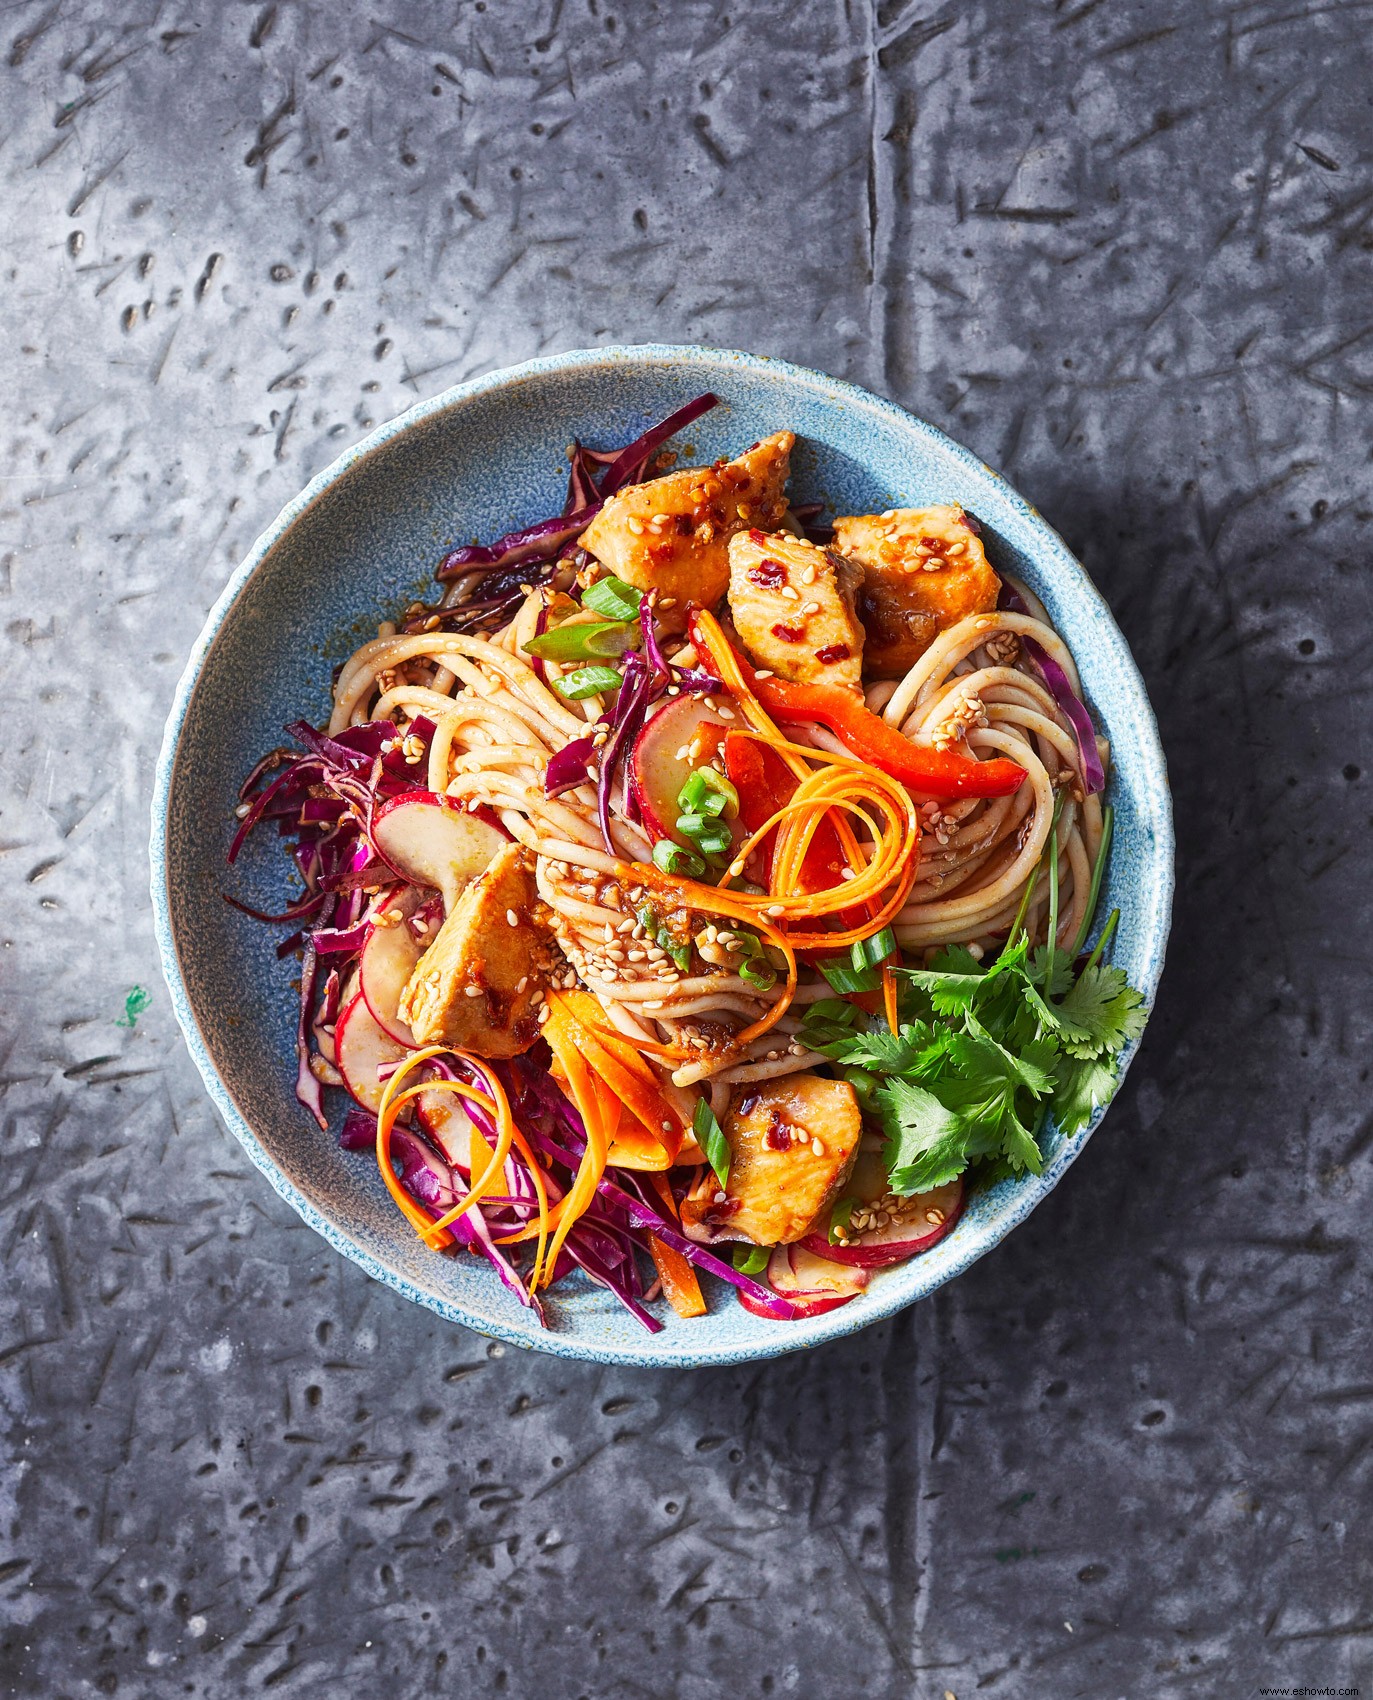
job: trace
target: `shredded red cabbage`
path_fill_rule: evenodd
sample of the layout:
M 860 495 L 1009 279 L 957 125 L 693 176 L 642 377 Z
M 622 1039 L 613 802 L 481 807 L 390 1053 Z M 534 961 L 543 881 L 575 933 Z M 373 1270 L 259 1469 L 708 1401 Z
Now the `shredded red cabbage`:
M 554 795 L 589 781 L 588 766 L 593 757 L 595 747 L 593 737 L 589 735 L 570 742 L 551 757 L 546 773 L 545 790 L 548 795 Z
M 574 443 L 567 499 L 562 513 L 510 533 L 489 545 L 471 544 L 449 551 L 436 570 L 435 577 L 444 582 L 481 568 L 485 573 L 529 562 L 553 560 L 584 531 L 599 512 L 604 501 L 624 487 L 642 480 L 654 455 L 674 433 L 715 406 L 719 398 L 709 392 L 697 397 L 621 450 L 612 454 L 589 450 L 579 443 Z M 606 468 L 598 481 L 595 470 L 598 465 Z
M 436 570 L 435 576 L 441 580 L 447 580 L 478 568 L 504 568 L 530 560 L 541 560 L 555 556 L 564 544 L 572 541 L 583 532 L 600 511 L 602 501 L 598 500 L 574 513 L 558 515 L 508 534 L 490 545 L 467 545 L 449 552 Z
M 1106 779 L 1097 744 L 1095 729 L 1086 706 L 1074 691 L 1065 670 L 1038 641 L 1030 637 L 1022 637 L 1023 648 L 1042 676 L 1046 687 L 1069 722 L 1077 745 L 1085 790 L 1089 796 L 1105 790 Z M 1001 609 L 1029 616 L 1030 610 L 1014 587 L 1003 581 L 997 604 Z
M 626 486 L 641 482 L 653 456 L 664 443 L 679 430 L 715 407 L 720 399 L 712 392 L 705 392 L 671 414 L 657 426 L 651 428 L 624 449 L 610 464 L 600 482 L 600 497 L 604 500 Z
M 598 1189 L 598 1206 L 615 1224 L 633 1231 L 636 1242 L 647 1251 L 647 1236 L 651 1234 L 701 1268 L 747 1293 L 778 1320 L 794 1320 L 805 1314 L 800 1307 L 732 1267 L 689 1238 L 665 1216 L 660 1205 L 650 1202 L 640 1178 L 632 1171 L 608 1167 Z M 558 1151 L 557 1143 L 538 1133 L 533 1116 L 539 1114 L 561 1130 L 574 1158 L 580 1158 L 587 1139 L 579 1113 L 529 1052 L 506 1066 L 505 1084 L 527 1119 L 521 1124 L 536 1149 Z M 567 1151 L 562 1152 L 562 1161 L 569 1161 Z
M 645 709 L 666 686 L 666 679 L 658 683 L 656 674 L 636 651 L 625 657 L 622 672 L 624 682 L 611 709 L 603 719 L 611 728 L 610 735 L 602 749 L 597 787 L 597 815 L 607 852 L 613 856 L 617 854 L 610 830 L 610 809 L 612 788 L 620 764 L 631 748 L 643 723 Z
M 350 1106 L 338 1139 L 339 1148 L 351 1151 L 375 1149 L 377 1134 L 377 1118 L 359 1106 Z
M 310 1048 L 309 1039 L 318 959 L 312 943 L 307 939 L 302 959 L 299 1008 L 296 1041 L 298 1065 L 295 1093 L 299 1102 L 311 1112 L 320 1128 L 327 1131 L 328 1120 L 324 1110 L 321 1084 L 310 1067 Z
M 278 914 L 272 914 L 261 911 L 223 892 L 224 901 L 251 918 L 263 923 L 276 924 L 300 920 L 320 906 L 324 893 L 316 893 Z

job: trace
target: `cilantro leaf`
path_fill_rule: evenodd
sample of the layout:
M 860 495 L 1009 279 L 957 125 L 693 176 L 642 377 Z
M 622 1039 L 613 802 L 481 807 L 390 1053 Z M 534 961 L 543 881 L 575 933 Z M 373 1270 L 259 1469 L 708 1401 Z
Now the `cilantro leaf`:
M 931 969 L 938 973 L 977 976 L 983 975 L 985 971 L 966 946 L 955 944 L 943 948 L 935 954 L 931 961 Z
M 1052 1077 L 1041 1065 L 1038 1055 L 1027 1046 L 1019 1056 L 993 1038 L 970 1013 L 965 1018 L 965 1033 L 953 1035 L 949 1043 L 950 1054 L 970 1076 L 1015 1089 L 1022 1085 L 1037 1097 L 1045 1096 L 1052 1088 Z
M 1059 1041 L 1068 1053 L 1085 1060 L 1115 1054 L 1143 1031 L 1146 1016 L 1141 995 L 1128 984 L 1123 970 L 1098 963 L 1087 967 L 1057 1008 Z
M 855 1034 L 844 1045 L 841 1061 L 890 1075 L 922 1076 L 930 1071 L 945 1053 L 952 1035 L 949 1028 L 918 1022 L 901 1025 L 896 1036 L 881 1028 Z
M 1064 1135 L 1069 1138 L 1082 1131 L 1090 1122 L 1097 1109 L 1111 1100 L 1118 1083 L 1114 1069 L 1108 1062 L 1065 1057 L 1060 1060 L 1055 1089 L 1050 1108 Z
M 935 1012 L 940 1015 L 955 1016 L 972 1006 L 986 979 L 980 970 L 974 973 L 954 972 L 943 972 L 932 970 L 901 970 L 902 974 L 913 987 L 926 993 Z
M 1060 996 L 1072 986 L 1074 977 L 1072 961 L 1064 949 L 1056 949 L 1052 954 L 1052 960 L 1047 946 L 1040 946 L 1034 951 L 1029 971 L 1029 977 L 1032 983 L 1042 989 L 1044 997 L 1051 998 Z
M 961 1116 L 926 1089 L 898 1078 L 878 1093 L 887 1140 L 884 1152 L 892 1189 L 906 1196 L 950 1182 L 968 1166 L 967 1142 L 970 1130 Z

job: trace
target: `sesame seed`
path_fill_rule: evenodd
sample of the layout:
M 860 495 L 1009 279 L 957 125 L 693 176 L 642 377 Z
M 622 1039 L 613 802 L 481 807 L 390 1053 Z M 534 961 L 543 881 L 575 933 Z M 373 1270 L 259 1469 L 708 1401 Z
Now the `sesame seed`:
M 666 1132 L 671 1132 L 673 1128 L 672 1122 L 668 1120 L 663 1120 L 661 1123 L 662 1130 Z
M 727 1194 L 722 1190 L 717 1190 L 714 1201 L 716 1204 L 727 1202 Z
M 814 583 L 816 578 L 816 570 L 814 566 L 807 566 L 801 574 L 801 578 L 803 583 L 808 585 Z
M 246 818 L 251 811 L 253 805 L 249 802 L 242 802 L 234 811 L 236 816 L 240 820 Z
M 782 585 L 780 594 L 783 598 L 791 600 L 799 600 L 799 593 L 792 585 Z
M 825 1154 L 825 1147 L 822 1141 L 817 1137 L 812 1140 L 811 1145 L 812 1154 L 818 1157 L 823 1157 Z
M 820 605 L 814 601 L 807 601 L 802 606 L 801 612 L 805 615 L 812 615 L 820 612 Z
M 666 513 L 657 513 L 652 516 L 655 524 L 666 524 L 671 522 L 672 516 Z
M 780 916 L 784 911 L 784 906 L 780 904 L 774 904 L 766 907 L 764 912 L 771 917 Z
M 629 530 L 635 535 L 642 535 L 645 529 L 643 522 L 634 516 L 629 516 L 626 522 Z
M 470 998 L 480 997 L 484 988 L 474 985 L 470 985 L 464 988 L 465 995 Z
M 666 1000 L 647 1000 L 643 1005 L 644 1010 L 654 1010 L 663 1008 Z
M 643 961 L 645 957 L 645 952 L 640 949 L 630 949 L 627 954 L 627 960 L 630 962 L 636 962 Z
M 517 983 L 516 988 L 516 994 L 520 995 L 526 990 L 528 983 L 528 975 L 523 975 Z
M 679 761 L 685 761 L 689 759 L 689 746 L 685 745 L 676 750 L 675 759 Z
M 515 929 L 519 924 L 519 918 L 513 908 L 508 908 L 506 912 L 506 919 L 509 926 Z
M 936 1207 L 932 1207 L 925 1212 L 925 1220 L 929 1223 L 935 1225 L 942 1225 L 946 1218 L 944 1212 Z

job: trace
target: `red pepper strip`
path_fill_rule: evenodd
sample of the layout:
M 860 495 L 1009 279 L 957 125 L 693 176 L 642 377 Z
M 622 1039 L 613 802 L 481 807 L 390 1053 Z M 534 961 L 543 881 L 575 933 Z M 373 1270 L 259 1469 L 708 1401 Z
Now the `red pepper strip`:
M 723 756 L 726 772 L 739 795 L 739 817 L 748 835 L 758 831 L 793 795 L 799 783 L 779 753 L 744 734 L 730 731 L 723 741 Z M 840 885 L 849 864 L 829 815 L 819 820 L 803 860 L 799 886 L 806 893 L 831 890 Z M 871 917 L 867 905 L 839 912 L 837 919 L 843 927 L 855 927 Z M 776 829 L 758 847 L 770 865 L 776 838 Z M 805 952 L 804 960 L 817 953 Z
M 856 694 L 836 685 L 803 685 L 773 678 L 749 681 L 762 706 L 778 720 L 794 724 L 810 721 L 826 726 L 858 757 L 869 762 L 916 792 L 943 799 L 1004 796 L 1014 793 L 1027 777 L 1026 770 L 1006 758 L 978 761 L 911 742 L 905 735 L 866 708 Z

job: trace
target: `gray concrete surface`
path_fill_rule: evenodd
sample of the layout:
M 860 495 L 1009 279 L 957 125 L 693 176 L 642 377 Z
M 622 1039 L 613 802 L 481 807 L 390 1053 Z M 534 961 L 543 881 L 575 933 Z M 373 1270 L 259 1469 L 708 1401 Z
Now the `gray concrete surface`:
M 1373 1461 L 1369 1299 L 1369 527 L 1373 151 L 1365 0 L 983 0 L 983 4 L 594 0 L 112 5 L 13 0 L 0 7 L 0 377 L 6 401 L 0 491 L 3 1240 L 0 1692 L 8 1696 L 593 1696 L 1233 1697 L 1294 1683 L 1367 1690 L 1373 1625 L 1367 1509 Z M 1005 470 L 1069 538 L 1109 597 L 1150 681 L 1173 767 L 1182 853 L 1177 925 L 1159 1009 L 1129 1086 L 1085 1159 L 1026 1227 L 953 1287 L 890 1324 L 800 1360 L 687 1377 L 564 1365 L 466 1337 L 369 1282 L 296 1222 L 214 1119 L 172 1023 L 149 933 L 144 845 L 150 769 L 175 678 L 209 603 L 251 540 L 304 481 L 371 424 L 463 377 L 549 349 L 633 339 L 698 340 L 782 354 L 849 376 L 933 419 Z

